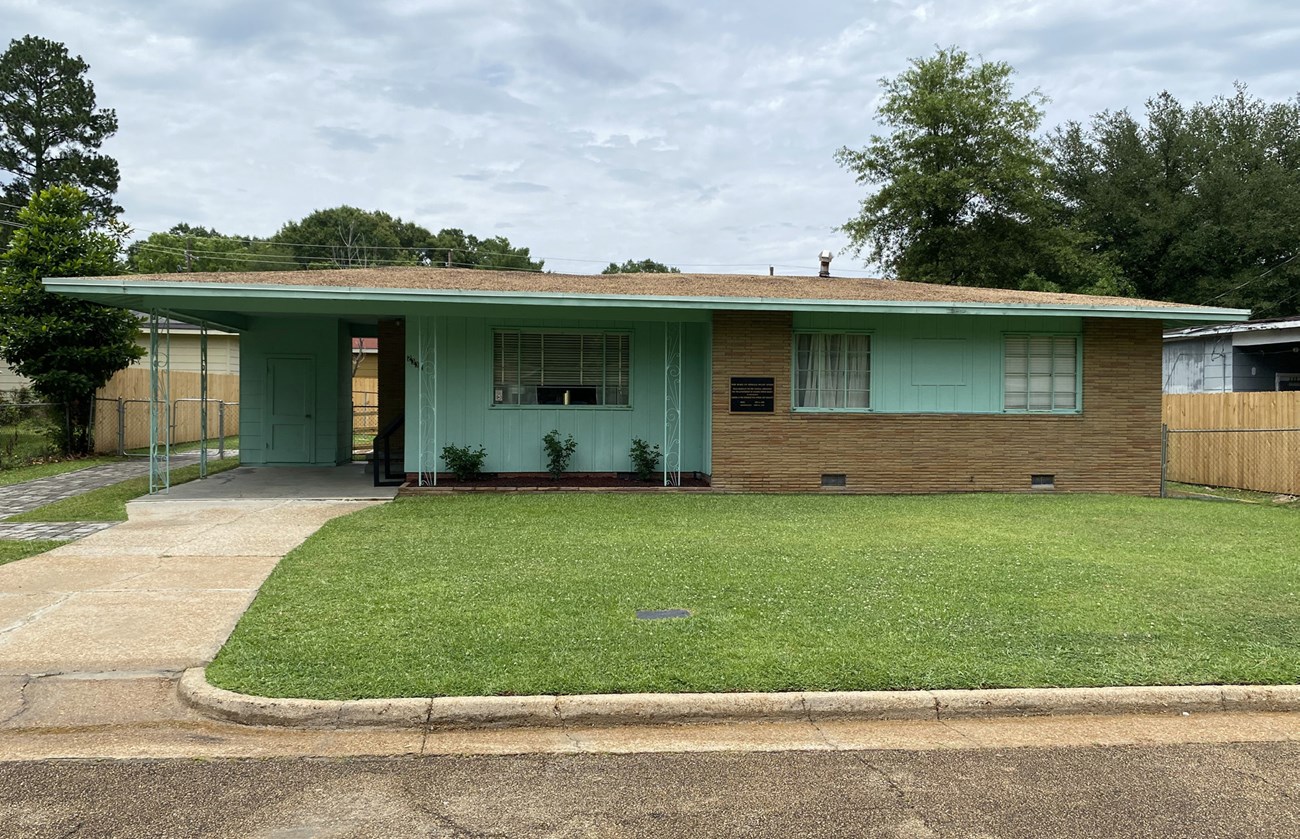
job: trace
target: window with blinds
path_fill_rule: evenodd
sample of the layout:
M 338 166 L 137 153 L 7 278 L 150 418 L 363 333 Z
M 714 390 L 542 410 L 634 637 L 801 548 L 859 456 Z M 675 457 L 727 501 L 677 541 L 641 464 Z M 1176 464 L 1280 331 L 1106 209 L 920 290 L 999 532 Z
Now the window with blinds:
M 1051 412 L 1077 410 L 1079 405 L 1078 369 L 1078 338 L 1073 336 L 1027 335 L 1010 335 L 1005 337 L 1004 354 L 1004 408 L 1009 411 Z
M 494 333 L 494 369 L 493 402 L 498 405 L 575 406 L 628 406 L 630 402 L 630 335 L 619 333 L 581 332 L 546 332 L 499 330 Z

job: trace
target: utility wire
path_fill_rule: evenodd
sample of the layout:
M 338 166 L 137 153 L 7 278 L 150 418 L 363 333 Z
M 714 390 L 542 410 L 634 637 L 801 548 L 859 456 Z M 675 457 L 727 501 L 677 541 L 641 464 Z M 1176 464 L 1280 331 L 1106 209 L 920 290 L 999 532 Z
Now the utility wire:
M 218 262 L 257 263 L 296 268 L 304 263 L 321 264 L 332 266 L 346 265 L 349 259 L 324 256 L 305 256 L 297 257 L 287 254 L 260 254 L 249 252 L 214 251 L 201 248 L 182 248 L 142 241 L 132 245 L 138 249 L 179 256 L 187 255 Z M 358 260 L 360 265 L 350 267 L 418 267 L 419 263 L 402 260 L 376 258 Z M 513 266 L 485 266 L 478 263 L 453 262 L 451 267 L 486 268 L 491 270 L 520 271 L 539 273 L 546 270 Z M 770 263 L 740 263 L 714 264 L 680 263 L 689 268 L 712 267 L 743 268 L 755 268 L 768 267 Z M 537 257 L 536 261 L 551 262 L 580 261 L 549 257 Z M 802 266 L 772 265 L 770 266 L 796 270 L 808 270 Z M 589 263 L 604 263 L 604 260 L 580 260 Z M 433 261 L 430 267 L 441 267 L 444 263 Z M 861 273 L 872 273 L 862 269 L 846 269 Z M 409 253 L 420 249 L 404 249 Z
M 1237 286 L 1211 298 L 1200 305 L 1207 305 L 1237 291 L 1266 276 L 1279 268 L 1284 266 L 1300 257 L 1300 252 L 1298 252 L 1287 259 L 1280 263 L 1271 267 L 1255 277 L 1251 278 Z
M 796 271 L 810 271 L 810 266 L 777 264 L 765 262 L 737 263 L 692 263 L 669 260 L 666 264 L 693 269 L 710 268 L 741 269 L 777 268 Z M 326 249 L 332 247 L 345 247 L 299 242 L 287 242 L 266 238 L 242 236 L 223 236 L 217 237 L 195 236 L 199 240 L 217 238 L 222 240 L 245 243 L 251 248 L 255 243 L 276 246 Z M 359 251 L 397 251 L 407 253 L 428 253 L 443 254 L 464 251 L 464 247 L 357 245 Z M 304 261 L 337 264 L 341 261 L 327 256 L 309 256 L 297 257 L 285 254 L 267 254 L 249 258 L 245 260 L 299 265 Z M 533 261 L 607 265 L 618 264 L 617 260 L 508 254 Z M 190 247 L 191 255 L 203 255 L 210 259 L 238 258 L 238 255 Z M 180 241 L 191 234 L 163 232 L 133 226 L 134 231 L 149 234 L 175 237 Z M 143 240 L 131 244 L 135 247 L 145 247 L 160 251 L 185 253 L 184 249 L 167 250 L 168 246 L 160 245 Z M 865 269 L 839 267 L 837 273 L 870 276 L 878 272 Z M 409 262 L 393 260 L 366 260 L 372 265 L 411 265 Z M 541 271 L 545 269 L 502 267 L 494 270 Z M 473 263 L 453 263 L 453 267 L 481 267 Z M 0 206 L 18 209 L 23 207 L 0 201 Z
M 422 267 L 417 263 L 406 261 L 372 259 L 358 260 L 361 264 L 347 266 L 347 260 L 328 257 L 296 257 L 282 255 L 262 256 L 255 254 L 244 254 L 203 251 L 191 249 L 189 255 L 213 261 L 241 263 L 260 262 L 292 269 L 301 267 L 302 262 L 323 263 L 328 266 L 359 268 L 368 267 Z M 492 270 L 545 273 L 545 269 L 514 267 L 516 266 L 486 266 L 474 263 L 452 262 L 452 267 L 476 268 L 486 268 Z M 171 255 L 184 256 L 187 250 L 143 243 L 137 243 L 142 249 L 160 252 Z M 441 266 L 445 263 L 433 263 L 432 268 Z

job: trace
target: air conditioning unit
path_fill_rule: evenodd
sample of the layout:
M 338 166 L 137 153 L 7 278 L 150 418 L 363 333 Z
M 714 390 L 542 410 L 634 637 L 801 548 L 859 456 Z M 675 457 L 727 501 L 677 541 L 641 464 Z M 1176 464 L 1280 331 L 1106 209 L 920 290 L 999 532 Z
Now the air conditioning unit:
M 1300 373 L 1276 373 L 1276 391 L 1300 391 Z

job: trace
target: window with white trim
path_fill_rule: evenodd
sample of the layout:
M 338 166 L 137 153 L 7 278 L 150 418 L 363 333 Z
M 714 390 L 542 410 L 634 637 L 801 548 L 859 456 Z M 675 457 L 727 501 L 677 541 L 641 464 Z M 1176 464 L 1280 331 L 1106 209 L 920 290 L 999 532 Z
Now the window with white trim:
M 1035 335 L 1007 335 L 1004 344 L 1004 408 L 1009 411 L 1047 412 L 1077 410 L 1079 405 L 1078 371 L 1079 367 L 1079 340 L 1077 336 Z
M 630 405 L 630 335 L 623 333 L 591 332 L 551 332 L 520 330 L 495 330 L 493 340 L 493 405 L 572 406 L 607 406 L 626 407 Z
M 870 408 L 871 358 L 871 335 L 855 333 L 799 332 L 794 335 L 795 352 L 794 369 L 795 380 L 793 391 L 795 408 L 817 409 L 866 410 Z

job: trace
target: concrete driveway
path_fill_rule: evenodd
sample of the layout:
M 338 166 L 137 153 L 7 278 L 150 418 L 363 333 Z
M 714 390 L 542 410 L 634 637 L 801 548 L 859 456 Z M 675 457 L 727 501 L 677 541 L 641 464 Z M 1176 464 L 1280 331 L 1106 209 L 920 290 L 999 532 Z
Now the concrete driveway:
M 377 503 L 368 501 L 217 500 L 213 501 L 154 501 L 128 505 L 128 522 L 41 555 L 0 566 L 0 727 L 42 711 L 33 707 L 39 697 L 62 706 L 61 696 L 80 695 L 76 710 L 62 716 L 54 706 L 46 710 L 63 722 L 116 722 L 173 694 L 172 681 L 182 669 L 210 662 L 279 559 L 330 519 Z

